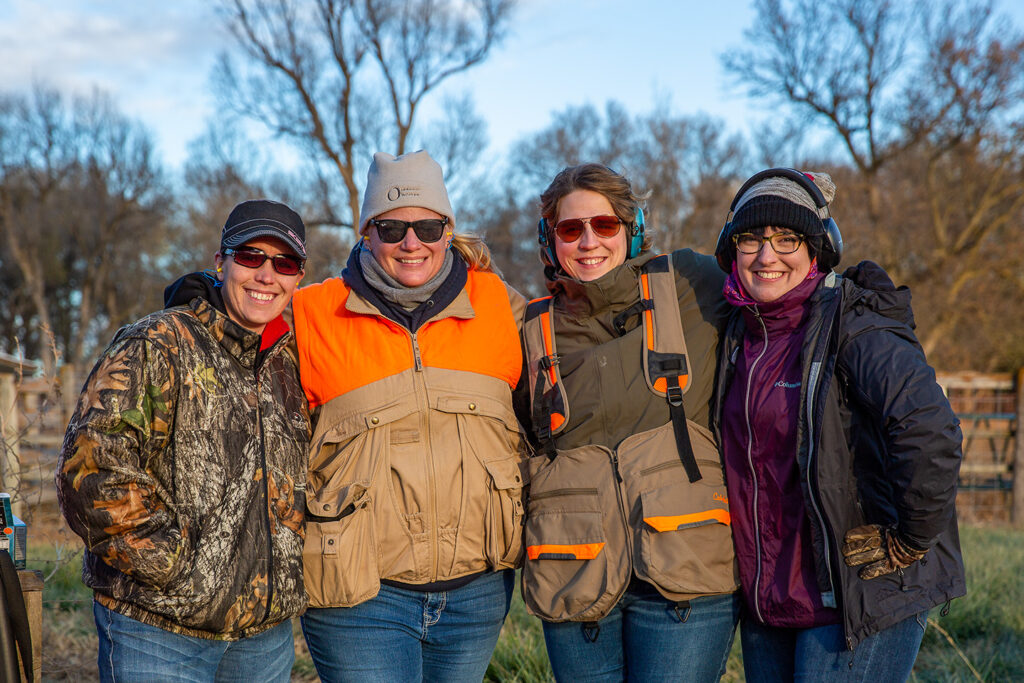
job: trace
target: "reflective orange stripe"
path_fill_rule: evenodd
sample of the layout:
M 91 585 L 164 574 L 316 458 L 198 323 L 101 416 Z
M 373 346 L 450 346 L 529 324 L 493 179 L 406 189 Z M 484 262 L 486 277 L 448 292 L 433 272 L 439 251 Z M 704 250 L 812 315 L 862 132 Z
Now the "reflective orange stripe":
M 684 515 L 647 517 L 643 521 L 659 532 L 673 531 L 685 526 L 710 521 L 717 522 L 728 525 L 732 522 L 729 511 L 722 509 L 712 509 L 700 512 Z
M 583 560 L 595 559 L 606 544 L 603 542 L 599 543 L 562 545 L 550 544 L 527 546 L 527 555 L 530 560 L 544 559 Z
M 647 335 L 647 343 L 648 349 L 653 350 L 654 346 L 653 310 L 649 309 L 644 311 L 644 317 Z M 641 289 L 643 299 L 648 300 L 651 298 L 647 273 L 641 273 Z M 659 389 L 661 392 L 665 389 Z
M 667 390 L 667 379 L 663 377 L 664 378 L 659 378 L 654 381 L 654 390 L 665 393 Z M 688 383 L 689 375 L 679 375 L 679 381 L 680 389 L 684 391 Z
M 553 346 L 551 338 L 550 317 L 550 312 L 546 311 L 540 315 L 544 346 L 545 355 L 550 358 L 553 354 Z M 557 378 L 554 366 L 553 365 L 548 368 L 549 377 L 551 385 L 554 386 L 557 384 Z

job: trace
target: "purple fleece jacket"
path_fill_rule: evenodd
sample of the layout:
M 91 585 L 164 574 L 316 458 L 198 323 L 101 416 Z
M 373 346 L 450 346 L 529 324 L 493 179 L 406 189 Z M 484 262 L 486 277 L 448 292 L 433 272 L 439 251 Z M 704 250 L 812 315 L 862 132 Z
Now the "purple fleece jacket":
M 744 290 L 734 269 L 723 290 L 728 301 L 741 309 L 747 329 L 731 386 L 725 396 L 722 420 L 722 444 L 735 545 L 743 594 L 752 619 L 772 626 L 804 628 L 840 622 L 838 611 L 823 606 L 816 580 L 812 544 L 797 462 L 797 421 L 800 408 L 801 382 L 800 352 L 804 338 L 804 325 L 809 305 L 807 301 L 822 280 L 815 264 L 805 280 L 776 301 L 765 303 L 754 302 Z

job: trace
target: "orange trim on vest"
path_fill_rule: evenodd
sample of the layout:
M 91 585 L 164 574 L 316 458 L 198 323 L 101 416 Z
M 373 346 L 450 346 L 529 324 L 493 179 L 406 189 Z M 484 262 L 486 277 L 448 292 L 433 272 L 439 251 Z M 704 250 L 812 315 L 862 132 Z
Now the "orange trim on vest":
M 675 531 L 685 526 L 708 521 L 717 522 L 727 525 L 731 525 L 731 514 L 725 509 L 712 509 L 701 512 L 683 515 L 650 517 L 644 518 L 644 522 L 659 532 Z
M 554 351 L 552 337 L 552 331 L 550 311 L 545 311 L 539 315 L 544 347 L 545 355 L 550 358 L 554 356 Z M 562 413 L 552 412 L 550 418 L 550 428 L 554 433 L 565 422 L 565 418 Z M 556 387 L 558 382 L 558 377 L 554 366 L 552 364 L 547 370 L 551 386 Z M 550 297 L 545 297 L 545 299 L 550 299 Z
M 644 311 L 644 320 L 648 350 L 654 351 L 655 346 L 655 337 L 653 319 L 653 310 L 649 309 Z M 647 300 L 651 299 L 648 273 L 644 272 L 640 277 L 642 297 Z M 654 380 L 653 385 L 653 389 L 658 392 L 666 393 L 668 388 L 666 378 L 662 377 Z M 678 376 L 680 390 L 685 390 L 689 379 L 689 374 Z
M 553 346 L 551 334 L 550 312 L 546 311 L 540 315 L 545 354 L 549 358 L 553 356 Z M 553 364 L 547 370 L 549 376 L 550 384 L 554 387 L 557 383 L 557 376 Z
M 339 396 L 375 381 L 415 368 L 415 361 L 411 335 L 405 328 L 379 314 L 369 315 L 348 310 L 346 304 L 351 291 L 340 276 L 296 291 L 292 302 L 302 384 L 312 409 Z M 468 319 L 449 316 L 424 324 L 416 334 L 422 366 L 472 372 L 501 379 L 514 388 L 518 382 L 522 367 L 522 354 L 518 331 L 504 283 L 496 274 L 469 270 L 466 287 L 475 316 Z
M 599 543 L 561 545 L 555 544 L 546 544 L 527 546 L 526 552 L 529 560 L 547 559 L 570 560 L 586 560 L 595 559 L 604 547 L 606 543 Z
M 655 341 L 653 321 L 653 310 L 648 309 L 644 311 L 644 319 L 646 330 L 647 346 L 649 350 L 653 350 Z M 651 299 L 648 275 L 645 271 L 640 277 L 642 297 L 645 301 Z

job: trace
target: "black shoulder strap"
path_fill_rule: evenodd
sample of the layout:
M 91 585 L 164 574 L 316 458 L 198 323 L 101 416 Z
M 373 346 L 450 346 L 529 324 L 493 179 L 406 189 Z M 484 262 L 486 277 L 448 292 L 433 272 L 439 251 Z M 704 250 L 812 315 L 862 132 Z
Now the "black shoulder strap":
M 684 332 L 682 328 L 674 272 L 669 254 L 662 254 L 643 265 L 639 282 L 642 307 L 643 347 L 643 363 L 646 381 L 653 392 L 665 396 L 668 403 L 678 452 L 684 468 L 691 483 L 700 480 L 702 476 L 697 465 L 686 421 L 683 395 L 689 384 L 690 370 Z

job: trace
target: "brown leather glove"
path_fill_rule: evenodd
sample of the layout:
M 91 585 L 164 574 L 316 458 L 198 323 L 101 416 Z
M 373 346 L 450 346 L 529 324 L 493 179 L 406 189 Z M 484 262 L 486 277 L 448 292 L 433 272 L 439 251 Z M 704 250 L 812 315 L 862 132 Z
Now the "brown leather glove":
M 926 555 L 927 550 L 915 550 L 902 541 L 894 530 L 875 524 L 857 527 L 848 531 L 845 536 L 842 552 L 846 564 L 852 567 L 864 565 L 858 573 L 861 579 L 870 580 L 905 568 Z

